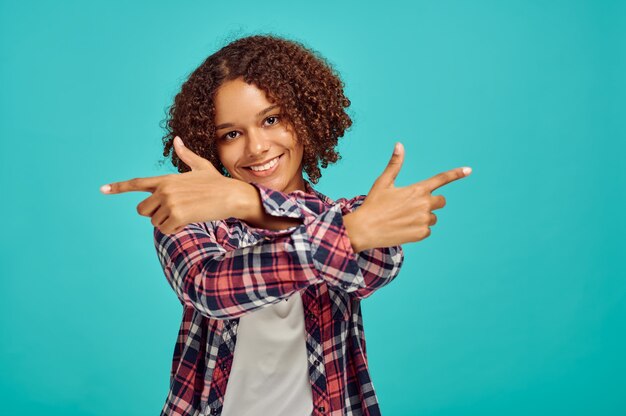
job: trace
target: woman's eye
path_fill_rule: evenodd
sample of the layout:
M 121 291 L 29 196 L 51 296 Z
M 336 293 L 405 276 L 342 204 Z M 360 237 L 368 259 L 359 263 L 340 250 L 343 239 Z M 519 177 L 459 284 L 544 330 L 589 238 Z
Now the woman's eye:
M 233 139 L 237 137 L 231 135 L 236 134 L 239 132 L 233 131 L 227 133 L 223 136 L 223 139 Z
M 277 123 L 279 118 L 278 116 L 271 116 L 267 118 L 266 117 L 266 121 L 273 120 L 275 120 L 269 124 L 272 125 L 273 125 Z
M 227 133 L 222 136 L 222 139 L 227 140 L 235 139 L 237 137 L 238 133 L 237 131 L 232 131 Z M 274 116 L 270 116 L 265 119 L 265 121 L 269 123 L 269 125 L 274 125 L 278 123 L 280 118 L 280 117 L 276 115 Z

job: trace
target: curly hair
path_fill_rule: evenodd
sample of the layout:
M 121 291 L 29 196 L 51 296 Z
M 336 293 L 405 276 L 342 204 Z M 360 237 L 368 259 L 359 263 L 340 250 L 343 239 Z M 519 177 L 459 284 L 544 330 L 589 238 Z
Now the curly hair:
M 217 156 L 215 128 L 215 111 L 213 99 L 216 91 L 224 82 L 242 77 L 245 82 L 254 85 L 265 92 L 269 100 L 281 106 L 284 120 L 294 127 L 297 141 L 304 143 L 303 168 L 312 183 L 317 183 L 321 175 L 319 165 L 324 168 L 342 158 L 335 149 L 338 140 L 353 123 L 345 110 L 352 103 L 344 94 L 344 84 L 327 60 L 311 49 L 299 42 L 272 35 L 254 35 L 236 39 L 208 57 L 199 67 L 195 69 L 183 84 L 167 114 L 164 127 L 167 133 L 162 139 L 164 147 L 163 155 L 167 158 L 171 154 L 171 161 L 180 173 L 191 171 L 189 167 L 178 158 L 173 148 L 173 140 L 175 136 L 181 137 L 188 148 L 211 162 L 224 176 L 229 175 Z

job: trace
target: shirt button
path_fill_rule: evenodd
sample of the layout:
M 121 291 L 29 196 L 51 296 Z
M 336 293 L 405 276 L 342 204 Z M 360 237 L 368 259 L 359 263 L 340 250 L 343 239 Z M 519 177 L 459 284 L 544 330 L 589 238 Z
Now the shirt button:
M 319 365 L 319 360 L 315 360 L 314 363 L 315 366 Z
M 212 408 L 210 413 L 212 414 L 210 415 L 215 415 L 219 414 L 219 413 L 218 409 L 214 408 Z
M 308 316 L 311 320 L 314 320 L 316 316 L 315 314 L 311 313 L 309 313 Z
M 320 412 L 324 412 L 325 411 L 325 407 L 323 406 L 319 406 L 318 409 Z
M 347 283 L 342 283 L 341 286 L 344 290 L 345 289 L 349 288 L 350 285 Z

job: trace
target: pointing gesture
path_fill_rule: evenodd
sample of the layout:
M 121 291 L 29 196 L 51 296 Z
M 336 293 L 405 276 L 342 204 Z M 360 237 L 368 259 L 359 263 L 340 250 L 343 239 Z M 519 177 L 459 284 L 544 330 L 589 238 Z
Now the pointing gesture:
M 397 143 L 393 154 L 387 166 L 381 175 L 375 181 L 366 198 L 358 209 L 344 217 L 347 226 L 353 233 L 352 243 L 361 250 L 377 247 L 386 247 L 419 241 L 431 235 L 430 227 L 437 222 L 437 217 L 432 211 L 443 208 L 446 202 L 444 197 L 440 195 L 430 195 L 433 191 L 456 180 L 466 177 L 471 173 L 471 167 L 456 168 L 436 175 L 430 178 L 405 187 L 396 188 L 394 182 L 402 166 L 404 159 L 404 149 L 401 143 Z
M 137 178 L 105 185 L 100 188 L 103 193 L 112 194 L 140 191 L 149 192 L 153 194 L 138 204 L 137 210 L 140 215 L 150 217 L 152 224 L 166 234 L 175 233 L 181 230 L 190 223 L 224 219 L 240 216 L 236 190 L 242 186 L 242 182 L 234 179 L 225 177 L 207 160 L 196 154 L 184 146 L 180 138 L 176 136 L 174 140 L 176 155 L 191 168 L 191 172 L 143 178 Z

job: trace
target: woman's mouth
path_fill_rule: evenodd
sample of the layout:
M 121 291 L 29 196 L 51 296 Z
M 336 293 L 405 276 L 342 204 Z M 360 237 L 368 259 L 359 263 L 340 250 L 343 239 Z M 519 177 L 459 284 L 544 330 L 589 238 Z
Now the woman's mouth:
M 264 165 L 256 165 L 253 170 L 252 167 L 246 167 L 246 169 L 253 175 L 257 177 L 265 177 L 270 175 L 274 173 L 278 168 L 283 155 L 281 154 Z

